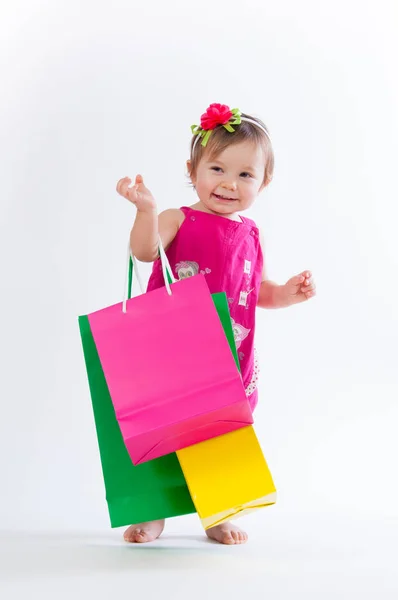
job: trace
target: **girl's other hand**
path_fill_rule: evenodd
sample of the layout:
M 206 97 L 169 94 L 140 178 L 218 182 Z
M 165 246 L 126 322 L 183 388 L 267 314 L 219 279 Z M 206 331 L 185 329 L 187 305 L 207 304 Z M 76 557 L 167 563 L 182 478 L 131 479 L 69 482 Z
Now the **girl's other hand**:
M 157 209 L 156 202 L 150 190 L 149 191 L 144 184 L 142 175 L 137 175 L 134 184 L 129 177 L 125 177 L 119 180 L 116 187 L 116 191 L 136 206 L 137 210 L 141 212 L 150 212 Z
M 316 286 L 311 271 L 305 271 L 300 274 L 291 278 L 283 287 L 284 293 L 289 300 L 289 304 L 296 304 L 313 298 L 316 294 Z

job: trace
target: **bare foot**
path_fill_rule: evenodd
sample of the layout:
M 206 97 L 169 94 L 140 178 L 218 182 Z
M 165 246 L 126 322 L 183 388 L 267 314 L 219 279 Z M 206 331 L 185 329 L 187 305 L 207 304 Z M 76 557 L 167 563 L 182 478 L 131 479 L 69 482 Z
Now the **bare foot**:
M 158 538 L 163 531 L 165 524 L 165 519 L 151 522 L 148 522 L 132 525 L 125 531 L 124 536 L 124 541 L 132 543 L 144 543 L 151 542 Z
M 229 522 L 227 522 L 206 530 L 206 534 L 209 538 L 214 540 L 222 544 L 230 545 L 241 544 L 245 543 L 248 539 L 248 535 L 243 531 L 234 525 Z

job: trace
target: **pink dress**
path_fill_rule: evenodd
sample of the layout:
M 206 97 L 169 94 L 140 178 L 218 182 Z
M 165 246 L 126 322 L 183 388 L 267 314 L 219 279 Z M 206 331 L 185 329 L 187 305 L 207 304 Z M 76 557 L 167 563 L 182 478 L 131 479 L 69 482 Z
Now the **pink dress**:
M 240 362 L 243 381 L 248 399 L 253 410 L 257 403 L 257 389 L 258 367 L 254 345 L 255 321 L 255 312 L 262 276 L 263 257 L 259 239 L 259 231 L 254 222 L 246 217 L 241 217 L 242 222 L 236 222 L 217 215 L 182 207 L 185 218 L 178 232 L 166 253 L 176 279 L 181 279 L 201 273 L 205 275 L 211 293 L 225 292 L 228 299 L 237 350 Z M 154 263 L 147 290 L 152 290 L 164 285 L 160 259 Z M 189 322 L 186 329 L 189 331 Z

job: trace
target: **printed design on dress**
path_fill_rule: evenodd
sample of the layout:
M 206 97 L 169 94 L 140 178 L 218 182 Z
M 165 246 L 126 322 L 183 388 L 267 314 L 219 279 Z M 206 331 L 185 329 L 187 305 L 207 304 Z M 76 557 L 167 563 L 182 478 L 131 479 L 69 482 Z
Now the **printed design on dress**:
M 233 318 L 231 318 L 232 325 L 233 329 L 235 343 L 236 345 L 236 349 L 239 349 L 243 340 L 247 338 L 251 330 L 252 329 L 248 329 L 241 325 L 235 322 Z
M 249 294 L 254 291 L 254 288 L 253 288 L 246 291 L 245 290 L 241 290 L 239 298 L 239 302 L 238 304 L 239 306 L 243 306 L 247 309 L 249 308 L 248 299 Z
M 246 392 L 246 396 L 248 397 L 254 392 L 257 387 L 257 385 L 259 377 L 259 364 L 257 352 L 256 348 L 254 346 L 254 364 L 253 373 L 250 381 L 245 391 Z
M 199 270 L 199 263 L 192 261 L 182 261 L 177 263 L 175 267 L 176 272 L 179 279 L 180 280 L 197 275 L 199 272 L 204 275 L 211 273 L 211 269 L 206 268 L 205 270 Z
M 250 275 L 251 273 L 251 261 L 247 259 L 245 259 L 244 264 L 244 271 L 243 269 L 244 274 Z

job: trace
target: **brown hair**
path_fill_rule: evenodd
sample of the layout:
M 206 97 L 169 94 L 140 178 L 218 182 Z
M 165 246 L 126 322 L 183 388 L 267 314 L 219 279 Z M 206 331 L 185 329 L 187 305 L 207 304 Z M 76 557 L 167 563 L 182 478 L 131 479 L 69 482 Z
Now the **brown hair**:
M 213 130 L 206 147 L 202 147 L 200 139 L 194 144 L 198 136 L 194 135 L 191 141 L 190 164 L 190 170 L 189 174 L 190 178 L 195 178 L 200 160 L 206 155 L 210 160 L 214 160 L 218 156 L 231 144 L 237 144 L 246 141 L 251 141 L 255 144 L 260 144 L 264 151 L 265 159 L 265 165 L 263 185 L 267 185 L 272 180 L 274 167 L 274 155 L 271 142 L 268 136 L 260 127 L 262 127 L 268 131 L 263 122 L 259 119 L 243 113 L 241 116 L 251 119 L 260 125 L 258 126 L 253 123 L 242 120 L 241 125 L 234 126 L 235 132 L 229 132 L 222 126 L 218 126 Z

